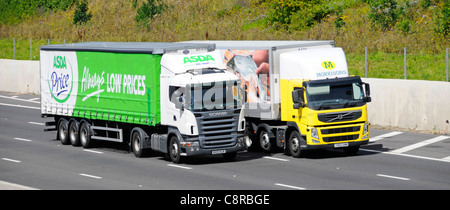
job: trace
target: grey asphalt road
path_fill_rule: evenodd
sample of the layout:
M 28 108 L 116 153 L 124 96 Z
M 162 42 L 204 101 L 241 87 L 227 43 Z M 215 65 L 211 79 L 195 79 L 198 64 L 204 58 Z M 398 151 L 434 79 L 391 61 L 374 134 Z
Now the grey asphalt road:
M 371 144 L 362 147 L 356 156 L 346 156 L 341 150 L 325 150 L 310 152 L 305 157 L 298 159 L 286 156 L 281 152 L 266 154 L 255 152 L 245 152 L 239 153 L 236 161 L 226 162 L 220 157 L 212 156 L 192 158 L 183 164 L 173 164 L 160 155 L 136 159 L 128 150 L 127 146 L 119 143 L 101 143 L 95 148 L 88 150 L 78 147 L 62 145 L 56 138 L 56 132 L 44 132 L 44 123 L 49 120 L 40 117 L 39 95 L 15 95 L 0 91 L 0 189 L 36 189 L 51 190 L 55 189 L 90 190 L 114 189 L 133 190 L 143 189 L 158 190 L 327 190 L 376 190 L 380 189 L 443 190 L 450 190 L 450 136 L 411 133 L 388 130 L 371 130 Z

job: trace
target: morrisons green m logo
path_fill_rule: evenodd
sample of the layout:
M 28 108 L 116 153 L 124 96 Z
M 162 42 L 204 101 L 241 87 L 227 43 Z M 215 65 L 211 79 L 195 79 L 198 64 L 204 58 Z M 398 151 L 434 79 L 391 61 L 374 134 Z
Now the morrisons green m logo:
M 188 63 L 192 63 L 208 61 L 215 61 L 213 57 L 210 55 L 202 56 L 204 55 L 200 55 L 196 56 L 184 57 L 184 64 Z
M 337 65 L 333 62 L 331 61 L 323 61 L 321 64 L 324 69 L 331 70 L 335 68 L 336 66 Z

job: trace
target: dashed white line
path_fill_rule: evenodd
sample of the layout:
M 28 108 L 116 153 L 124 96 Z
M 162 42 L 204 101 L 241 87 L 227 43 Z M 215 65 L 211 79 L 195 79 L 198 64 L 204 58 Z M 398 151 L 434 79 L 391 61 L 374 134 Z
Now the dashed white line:
M 403 133 L 404 132 L 393 131 L 395 132 L 392 132 L 384 134 L 371 138 L 370 138 L 369 142 L 373 142 L 386 138 L 392 137 Z
M 27 100 L 29 101 L 34 101 L 39 99 L 41 98 L 33 98 L 31 99 Z
M 275 183 L 274 185 L 283 187 L 295 189 L 302 190 L 306 190 L 306 188 L 304 188 L 296 186 L 288 185 L 279 183 Z
M 20 163 L 21 161 L 13 159 L 6 158 L 2 158 L 2 160 L 8 161 L 11 162 Z
M 189 170 L 193 168 L 189 167 L 182 166 L 171 164 L 167 164 L 167 166 L 179 168 L 186 169 L 188 169 Z
M 37 125 L 44 126 L 45 124 L 46 123 L 33 122 L 29 122 L 27 123 Z
M 78 175 L 83 176 L 96 179 L 102 179 L 102 177 L 92 175 L 88 174 L 81 173 Z
M 0 95 L 0 98 L 4 98 L 16 100 L 28 102 L 40 104 L 40 103 L 39 101 L 35 101 L 30 99 L 26 99 L 16 98 L 19 96 L 6 96 Z
M 40 107 L 35 107 L 20 105 L 14 104 L 10 104 L 0 103 L 0 105 L 14 107 L 22 108 L 35 109 L 40 110 Z
M 87 149 L 83 149 L 83 151 L 88 152 L 99 154 L 103 154 L 103 152 L 93 150 Z
M 409 178 L 394 176 L 382 174 L 375 174 L 378 176 L 387 178 L 396 179 L 403 180 L 407 181 L 410 180 Z
M 263 158 L 275 160 L 281 161 L 285 161 L 283 162 L 290 161 L 287 159 L 277 158 L 268 156 L 264 156 Z
M 398 149 L 391 152 L 392 153 L 403 153 L 412 150 L 434 143 L 450 138 L 450 137 L 446 136 L 440 136 L 427 140 L 414 144 Z
M 16 140 L 28 142 L 31 142 L 32 140 L 21 138 L 13 138 Z

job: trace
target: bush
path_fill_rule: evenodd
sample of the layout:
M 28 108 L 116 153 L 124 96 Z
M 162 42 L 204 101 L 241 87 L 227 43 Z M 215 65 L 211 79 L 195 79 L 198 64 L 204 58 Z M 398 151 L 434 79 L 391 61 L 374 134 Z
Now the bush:
M 298 30 L 304 30 L 309 28 L 317 22 L 319 22 L 327 15 L 335 11 L 324 2 L 326 1 L 320 0 L 273 0 L 269 2 L 269 6 L 270 10 L 268 16 L 268 21 L 273 25 L 277 27 L 284 27 L 285 29 Z
M 82 1 L 78 1 L 77 4 L 73 20 L 73 23 L 74 25 L 79 24 L 83 24 L 90 20 L 92 18 L 92 14 L 90 13 L 88 13 L 88 1 L 86 0 L 80 0 Z
M 150 22 L 156 15 L 160 14 L 165 11 L 168 7 L 168 5 L 164 2 L 160 0 L 146 0 L 148 1 L 138 8 L 136 17 L 135 18 L 136 22 L 140 24 L 142 26 L 147 26 Z
M 49 11 L 53 11 L 55 12 L 59 10 L 65 10 L 74 4 L 75 0 L 0 0 L 0 23 L 5 24 L 16 24 L 22 21 L 26 17 L 30 17 L 34 15 L 41 15 L 38 13 Z
M 444 1 L 443 5 L 441 9 L 436 11 L 435 24 L 435 32 L 441 35 L 446 36 L 450 35 L 450 0 L 444 0 Z
M 397 2 L 394 0 L 367 0 L 370 6 L 369 19 L 374 23 L 379 25 L 383 31 L 390 29 L 395 26 L 397 19 L 400 17 L 402 10 L 397 7 Z

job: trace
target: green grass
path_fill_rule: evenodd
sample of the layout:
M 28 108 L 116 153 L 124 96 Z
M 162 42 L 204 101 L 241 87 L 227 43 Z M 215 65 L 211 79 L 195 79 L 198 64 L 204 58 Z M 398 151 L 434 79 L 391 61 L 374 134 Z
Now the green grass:
M 421 80 L 446 81 L 446 57 L 445 52 L 438 54 L 407 54 L 407 79 Z M 375 52 L 368 54 L 368 78 L 375 78 L 404 79 L 404 55 L 399 53 L 393 53 Z M 365 58 L 364 54 L 353 53 L 349 53 L 346 55 L 349 68 L 349 74 L 356 75 L 363 77 L 365 76 Z

